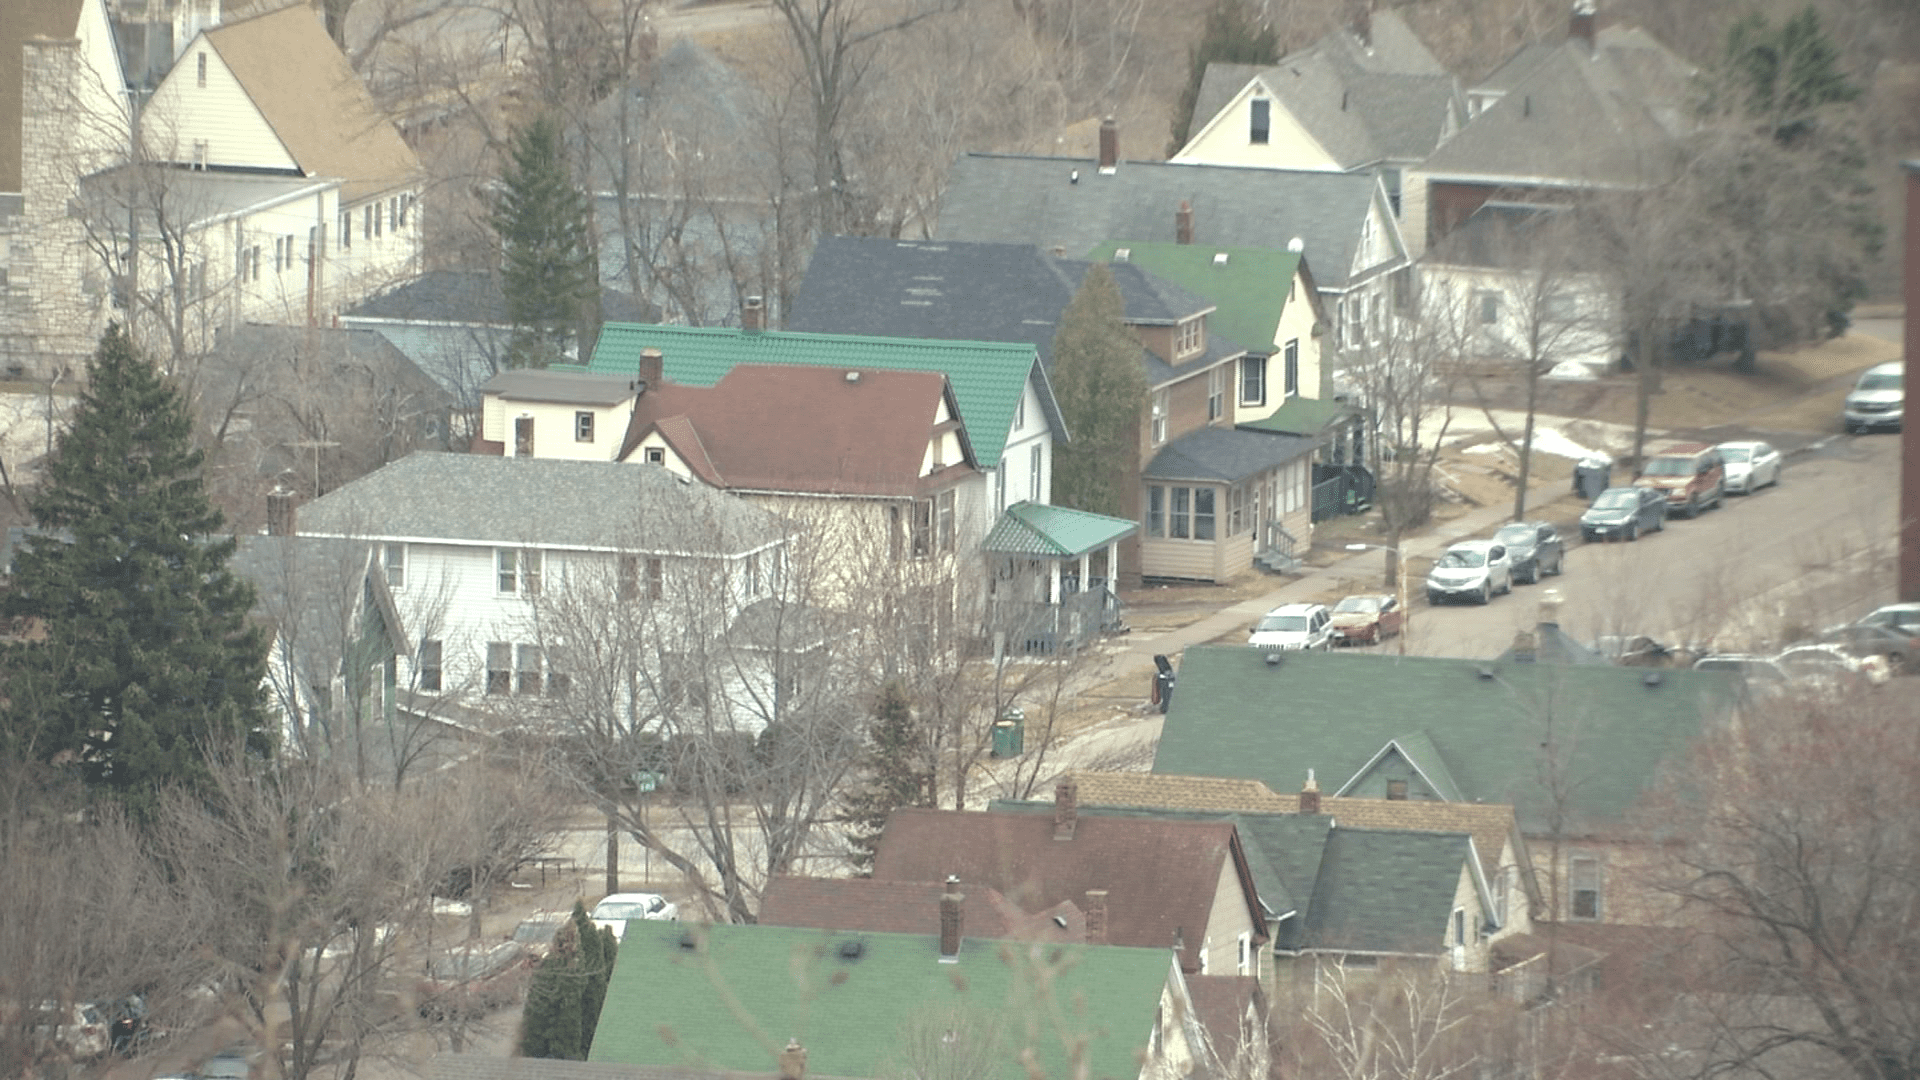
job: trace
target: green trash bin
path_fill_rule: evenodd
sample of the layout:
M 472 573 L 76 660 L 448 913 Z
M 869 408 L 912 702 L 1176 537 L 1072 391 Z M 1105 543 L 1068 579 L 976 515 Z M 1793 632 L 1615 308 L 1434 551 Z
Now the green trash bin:
M 1020 755 L 1023 751 L 1024 729 L 1024 712 L 1017 708 L 1009 708 L 1003 712 L 1001 719 L 993 725 L 991 751 L 994 758 L 1008 758 Z

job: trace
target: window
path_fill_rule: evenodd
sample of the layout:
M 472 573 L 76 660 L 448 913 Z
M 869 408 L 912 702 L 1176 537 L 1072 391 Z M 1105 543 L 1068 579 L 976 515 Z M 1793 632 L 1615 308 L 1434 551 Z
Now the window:
M 1208 388 L 1207 409 L 1209 422 L 1220 419 L 1224 413 L 1224 406 L 1227 371 L 1225 364 L 1208 370 Z
M 202 52 L 196 56 L 196 84 L 198 88 L 206 88 L 208 79 L 208 59 L 206 53 Z
M 383 547 L 381 563 L 384 569 L 387 583 L 390 589 L 397 590 L 404 589 L 406 581 L 407 547 L 404 543 L 385 543 Z
M 383 219 L 380 203 L 373 203 L 368 208 L 371 219 L 374 239 L 383 236 Z
M 1047 503 L 1044 472 L 1044 454 L 1041 446 L 1037 444 L 1030 448 L 1029 461 L 1029 498 L 1035 502 Z
M 622 600 L 633 600 L 639 597 L 639 560 L 637 556 L 623 554 L 618 557 L 617 565 L 618 597 Z
M 1271 103 L 1268 99 L 1255 98 L 1250 103 L 1250 118 L 1249 139 L 1251 144 L 1260 145 L 1268 144 L 1270 137 L 1271 113 Z
M 399 200 L 397 196 L 389 199 L 388 204 L 388 227 L 390 231 L 397 231 L 399 220 Z
M 1379 965 L 1379 958 L 1375 955 L 1348 953 L 1341 958 L 1341 965 L 1346 968 L 1359 969 L 1376 969 Z
M 352 227 L 352 212 L 349 210 L 340 212 L 339 218 L 338 229 L 342 248 L 349 251 L 351 247 Z
M 1386 799 L 1391 800 L 1403 801 L 1408 799 L 1408 782 L 1404 779 L 1389 779 L 1386 783 Z
M 663 597 L 664 587 L 664 574 L 663 561 L 658 558 L 649 558 L 647 562 L 647 599 L 652 600 L 658 600 Z
M 204 171 L 208 167 L 209 145 L 206 140 L 195 140 L 192 147 L 193 161 L 193 168 Z
M 995 471 L 995 500 L 996 512 L 1004 511 L 1007 505 L 1007 466 L 1003 463 L 1001 467 Z
M 1457 946 L 1463 946 L 1467 944 L 1467 925 L 1466 914 L 1463 909 L 1456 909 L 1453 913 L 1453 944 Z
M 1299 339 L 1290 339 L 1286 344 L 1283 351 L 1284 378 L 1283 389 L 1284 397 L 1289 398 L 1299 395 Z
M 1152 445 L 1158 446 L 1167 440 L 1168 393 L 1165 389 L 1154 392 L 1151 399 L 1151 412 L 1150 437 Z
M 1200 352 L 1204 347 L 1204 321 L 1199 317 L 1179 323 L 1176 332 L 1175 355 L 1176 359 Z
M 1013 431 L 1017 433 L 1025 428 L 1025 394 L 1024 388 L 1016 403 L 1016 409 L 1013 421 Z
M 1600 918 L 1601 884 L 1601 867 L 1598 859 L 1583 857 L 1575 857 L 1570 860 L 1569 882 L 1571 895 L 1569 917 L 1578 920 L 1596 920 Z
M 522 644 L 517 647 L 517 662 L 516 669 L 517 684 L 516 693 L 523 695 L 539 695 L 543 689 L 541 649 L 537 646 Z
M 519 593 L 530 596 L 539 595 L 543 565 L 543 553 L 535 549 L 496 549 L 498 580 L 498 592 L 503 595 Z
M 1191 498 L 1191 489 L 1184 487 L 1171 488 L 1172 498 L 1171 518 L 1169 525 L 1169 536 L 1173 538 L 1185 539 L 1190 537 Z
M 1543 311 L 1546 319 L 1560 323 L 1572 322 L 1577 314 L 1577 306 L 1573 295 L 1565 291 L 1555 291 L 1544 298 Z
M 590 411 L 576 411 L 574 421 L 575 438 L 577 442 L 590 443 L 594 441 L 594 414 Z
M 1215 539 L 1215 489 L 1210 487 L 1193 488 L 1193 536 L 1194 540 L 1211 541 Z
M 1240 400 L 1242 405 L 1263 405 L 1266 398 L 1266 375 L 1267 357 L 1247 356 L 1240 361 Z
M 916 499 L 911 508 L 909 549 L 911 558 L 918 559 L 927 558 L 933 553 L 935 541 L 935 498 Z
M 364 239 L 370 241 L 374 235 L 374 211 L 372 206 L 363 207 L 362 235 Z
M 546 649 L 547 677 L 547 695 L 555 697 L 567 696 L 571 688 L 571 678 L 565 650 L 559 647 Z
M 443 679 L 442 670 L 442 643 L 438 640 L 421 640 L 416 667 L 416 680 L 419 690 L 429 692 L 438 692 L 442 690 Z
M 487 671 L 486 694 L 491 695 L 502 695 L 510 693 L 512 678 L 512 647 L 511 643 L 493 642 L 487 645 Z
M 1478 294 L 1479 322 L 1483 325 L 1493 325 L 1499 321 L 1501 301 L 1501 294 L 1496 291 L 1483 291 Z
M 956 518 L 957 498 L 955 491 L 946 491 L 936 497 L 936 519 L 939 550 L 944 553 L 951 553 L 956 548 L 957 528 Z
M 260 277 L 261 249 L 260 245 L 251 245 L 248 259 L 249 269 L 249 275 L 252 280 L 258 281 Z
M 645 460 L 647 464 L 662 465 L 666 464 L 666 452 L 664 447 L 647 447 L 645 451 Z
M 514 449 L 515 456 L 528 457 L 534 456 L 535 444 L 535 430 L 533 417 L 529 416 L 515 417 L 514 428 L 515 432 Z
M 1243 976 L 1251 974 L 1252 947 L 1249 933 L 1243 932 L 1237 937 L 1237 973 Z
M 1145 523 L 1146 534 L 1151 537 L 1164 537 L 1166 533 L 1166 487 L 1158 485 L 1148 487 L 1148 498 L 1147 519 Z
M 1238 535 L 1246 526 L 1247 487 L 1243 484 L 1232 486 L 1229 490 L 1229 524 L 1228 535 Z
M 1192 487 L 1176 486 L 1165 489 L 1154 487 L 1149 491 L 1149 535 L 1161 535 L 1158 529 L 1159 493 L 1163 490 L 1170 492 L 1170 506 L 1167 517 L 1165 536 L 1175 539 L 1215 540 L 1215 509 L 1216 491 L 1210 487 Z
M 1354 297 L 1342 302 L 1342 312 L 1345 317 L 1345 344 L 1349 347 L 1357 347 L 1361 342 L 1361 332 L 1364 319 L 1364 297 Z
M 274 250 L 275 254 L 274 259 L 276 273 L 282 272 L 284 265 L 284 238 L 276 237 L 274 241 Z

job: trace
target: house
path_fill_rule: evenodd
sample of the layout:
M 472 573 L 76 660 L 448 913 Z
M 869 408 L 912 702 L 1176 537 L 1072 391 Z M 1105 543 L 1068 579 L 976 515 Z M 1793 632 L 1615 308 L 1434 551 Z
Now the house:
M 1457 80 L 1433 56 L 1397 12 L 1359 5 L 1351 21 L 1272 66 L 1209 63 L 1197 95 L 1192 134 L 1171 161 L 1365 173 L 1380 177 L 1395 215 L 1399 216 L 1405 170 L 1419 165 L 1466 123 L 1466 103 Z
M 1259 976 L 1269 930 L 1240 838 L 1231 823 L 1158 821 L 1141 818 L 1079 814 L 1071 780 L 1058 785 L 1052 814 L 959 812 L 908 808 L 890 814 L 875 854 L 872 874 L 875 881 L 920 882 L 951 877 L 992 888 L 1025 912 L 1039 912 L 1068 901 L 1082 908 L 1092 935 L 1119 946 L 1174 947 L 1183 972 Z
M 560 618 L 540 605 L 574 602 L 604 614 L 624 604 L 666 611 L 688 635 L 717 634 L 766 602 L 778 603 L 787 561 L 787 528 L 769 512 L 662 470 L 634 470 L 612 463 L 460 454 L 415 453 L 299 507 L 295 535 L 370 542 L 414 642 L 413 655 L 397 667 L 396 682 L 424 696 L 450 695 L 471 704 L 566 694 L 576 673 L 568 669 L 568 641 L 555 640 L 550 624 Z
M 1564 205 L 1582 193 L 1645 186 L 1667 177 L 1676 164 L 1680 140 L 1690 131 L 1695 69 L 1647 33 L 1631 26 L 1600 25 L 1593 0 L 1579 0 L 1563 39 L 1526 45 L 1466 94 L 1470 118 L 1466 126 L 1408 174 L 1404 198 L 1405 236 L 1415 254 L 1425 253 L 1491 201 L 1550 207 Z
M 1511 803 L 1545 893 L 1560 900 L 1537 915 L 1538 919 L 1659 926 L 1668 916 L 1661 897 L 1638 880 L 1657 852 L 1633 841 L 1626 825 L 1637 800 L 1698 735 L 1726 719 L 1735 703 L 1735 684 L 1721 673 L 1545 663 L 1332 654 L 1264 656 L 1256 649 L 1196 645 L 1182 657 L 1179 693 L 1170 708 L 1155 758 L 1155 773 L 1257 779 L 1276 789 L 1287 789 L 1312 768 L 1332 795 L 1446 803 Z
M 589 1059 L 592 1063 L 690 1067 L 800 1079 L 808 1075 L 875 1078 L 948 1071 L 947 1056 L 965 1054 L 967 1075 L 1020 1080 L 1035 1071 L 1100 1080 L 1167 1080 L 1196 1075 L 1208 1063 L 1195 1044 L 1203 1039 L 1180 972 L 1166 948 L 1003 942 L 969 934 L 965 895 L 947 894 L 922 919 L 939 933 L 842 932 L 764 925 L 630 924 L 612 976 Z
M 1332 322 L 1332 347 L 1352 351 L 1389 338 L 1412 301 L 1411 259 L 1384 185 L 1373 175 L 1315 170 L 1119 160 L 1117 131 L 1104 127 L 1099 158 L 969 154 L 956 161 L 940 206 L 936 240 L 1034 244 L 1062 255 L 1080 256 L 1122 238 L 1141 243 L 1185 243 L 1288 250 L 1299 241 Z
M 872 878 L 819 878 L 784 875 L 772 878 L 764 890 L 756 921 L 761 925 L 815 928 L 820 930 L 912 933 L 924 927 L 927 911 L 937 910 L 940 897 L 948 892 L 964 892 L 967 897 L 967 927 L 975 936 L 1000 940 L 1103 944 L 1090 937 L 1084 904 L 1065 899 L 1049 908 L 1030 912 L 1022 910 L 996 889 L 966 882 L 920 882 L 881 880 Z
M 1120 562 L 1145 577 L 1220 580 L 1246 571 L 1257 556 L 1311 536 L 1308 498 L 1313 440 L 1236 429 L 1250 363 L 1245 349 L 1210 326 L 1218 305 L 1127 263 L 1111 263 L 1129 324 L 1140 339 L 1149 397 L 1142 405 L 1138 485 L 1121 492 L 1126 515 L 1140 524 L 1140 537 L 1122 544 Z M 896 241 L 832 237 L 819 245 L 795 305 L 794 320 L 803 327 L 929 338 L 970 334 L 996 340 L 1032 342 L 1043 362 L 1049 361 L 1055 328 L 1089 265 L 1047 254 L 1028 244 Z

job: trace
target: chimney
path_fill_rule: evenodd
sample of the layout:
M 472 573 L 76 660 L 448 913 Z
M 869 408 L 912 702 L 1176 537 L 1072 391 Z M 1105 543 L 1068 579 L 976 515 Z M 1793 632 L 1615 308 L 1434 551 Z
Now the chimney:
M 296 523 L 294 497 L 292 492 L 284 488 L 277 487 L 267 495 L 267 532 L 269 536 L 279 536 L 283 537 L 295 535 Z
M 663 363 L 663 353 L 659 348 L 647 347 L 641 350 L 638 367 L 638 378 L 641 384 L 640 392 L 644 394 L 648 389 L 664 384 Z
M 1102 945 L 1107 944 L 1107 933 L 1108 919 L 1107 903 L 1108 891 L 1103 889 L 1091 889 L 1086 891 L 1087 904 L 1085 912 L 1085 939 L 1087 944 Z
M 1596 20 L 1596 6 L 1594 0 L 1575 0 L 1569 24 L 1569 39 L 1582 41 L 1590 54 L 1595 44 Z
M 965 896 L 959 892 L 959 878 L 950 874 L 946 881 L 946 890 L 940 898 L 940 961 L 945 962 L 957 962 L 963 932 L 963 917 L 962 904 Z
M 1108 116 L 1102 120 L 1099 130 L 1099 147 L 1098 168 L 1101 173 L 1110 174 L 1116 171 L 1118 162 L 1118 135 L 1117 124 L 1113 116 Z
M 1176 244 L 1189 245 L 1193 243 L 1193 211 L 1189 201 L 1183 200 L 1176 212 L 1175 218 L 1176 236 Z
M 1372 0 L 1357 0 L 1354 7 L 1354 13 L 1351 26 L 1353 34 L 1362 47 L 1370 50 L 1373 44 L 1371 34 Z
M 789 1042 L 778 1056 L 779 1080 L 804 1080 L 807 1060 L 807 1052 L 796 1037 L 790 1037 Z
M 1559 612 L 1564 602 L 1564 597 L 1558 589 L 1547 589 L 1540 595 L 1538 621 L 1540 628 L 1559 626 Z
M 748 332 L 759 332 L 765 330 L 765 310 L 762 296 L 746 296 L 741 311 L 741 330 Z
M 1071 841 L 1074 837 L 1077 825 L 1077 783 L 1069 776 L 1061 779 L 1056 786 L 1054 838 L 1059 841 Z
M 1313 771 L 1310 767 L 1306 781 L 1299 796 L 1298 810 L 1301 815 L 1318 815 L 1321 811 L 1321 794 Z
M 1523 663 L 1534 663 L 1537 658 L 1537 638 L 1533 632 L 1524 629 L 1516 631 L 1511 651 L 1514 662 Z

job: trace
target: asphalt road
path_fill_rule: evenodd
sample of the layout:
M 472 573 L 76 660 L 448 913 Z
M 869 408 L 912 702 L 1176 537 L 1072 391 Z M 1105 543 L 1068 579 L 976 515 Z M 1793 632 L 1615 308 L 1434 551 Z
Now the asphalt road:
M 1725 652 L 1780 645 L 1799 631 L 1848 620 L 1890 599 L 1898 472 L 1898 436 L 1835 436 L 1790 458 L 1778 486 L 1750 496 L 1729 496 L 1722 507 L 1693 520 L 1672 519 L 1666 530 L 1633 543 L 1576 544 L 1568 551 L 1566 574 L 1536 586 L 1521 585 L 1485 607 L 1447 604 L 1435 608 L 1417 607 L 1408 652 L 1478 658 L 1496 657 L 1540 617 L 1539 597 L 1547 587 L 1562 594 L 1561 628 L 1583 642 L 1604 634 L 1647 634 L 1671 644 L 1709 645 Z

